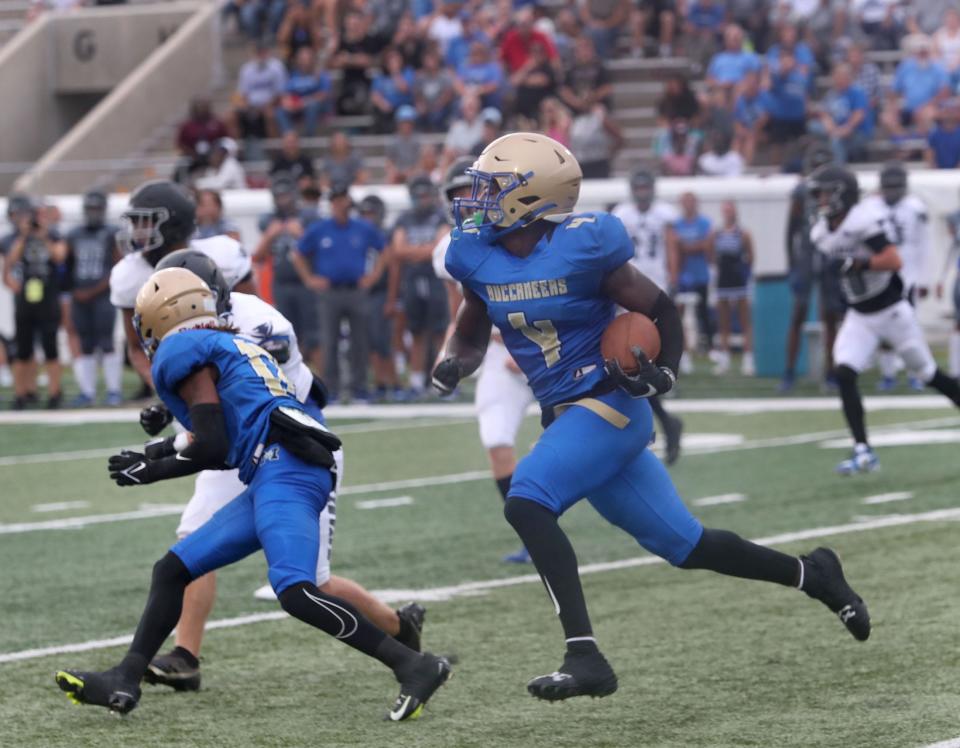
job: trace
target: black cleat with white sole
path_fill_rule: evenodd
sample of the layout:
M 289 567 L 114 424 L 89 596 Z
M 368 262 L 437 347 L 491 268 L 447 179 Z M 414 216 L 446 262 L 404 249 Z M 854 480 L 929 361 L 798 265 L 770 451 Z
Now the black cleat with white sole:
M 409 648 L 417 652 L 421 652 L 421 639 L 426 611 L 423 606 L 414 601 L 396 610 L 400 623 L 400 631 L 394 638 Z
M 837 615 L 848 630 L 859 641 L 866 641 L 869 637 L 871 630 L 870 616 L 866 605 L 859 595 L 852 589 L 845 579 L 839 556 L 832 550 L 821 546 L 809 554 L 801 557 L 804 568 L 803 590 L 809 596 L 822 602 Z
M 188 662 L 184 656 L 175 649 L 168 653 L 154 657 L 144 674 L 144 682 L 153 685 L 166 685 L 177 691 L 199 691 L 201 683 L 201 675 L 198 664 Z
M 549 701 L 557 701 L 579 696 L 604 697 L 614 693 L 618 687 L 617 676 L 605 658 L 599 651 L 580 653 L 566 652 L 563 663 L 558 671 L 535 678 L 527 684 L 527 690 L 534 697 Z
M 400 684 L 400 692 L 392 708 L 387 715 L 388 720 L 397 722 L 417 719 L 421 716 L 425 705 L 432 695 L 450 678 L 452 671 L 451 665 L 446 658 L 428 653 L 424 653 L 408 667 L 394 672 Z
M 138 682 L 124 678 L 116 669 L 102 672 L 94 672 L 65 670 L 57 671 L 55 675 L 56 683 L 74 704 L 86 704 L 100 706 L 121 714 L 125 714 L 131 711 L 137 706 L 141 693 Z

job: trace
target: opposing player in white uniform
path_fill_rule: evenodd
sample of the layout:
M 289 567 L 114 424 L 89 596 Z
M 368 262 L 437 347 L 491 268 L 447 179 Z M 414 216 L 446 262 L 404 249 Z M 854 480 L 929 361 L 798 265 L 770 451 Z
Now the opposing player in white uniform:
M 631 200 L 620 203 L 611 211 L 624 225 L 634 244 L 634 257 L 631 263 L 666 292 L 670 291 L 671 264 L 677 261 L 673 224 L 680 216 L 679 211 L 667 203 L 655 198 L 655 178 L 651 171 L 641 169 L 634 172 L 630 178 Z M 679 457 L 683 423 L 680 419 L 667 413 L 658 397 L 648 399 L 665 435 L 665 463 L 671 466 Z
M 841 286 L 849 308 L 837 336 L 834 348 L 836 372 L 844 413 L 854 441 L 853 454 L 837 466 L 837 471 L 845 475 L 876 470 L 880 464 L 868 442 L 862 401 L 857 382 L 859 374 L 868 367 L 881 344 L 886 344 L 902 358 L 909 372 L 960 406 L 960 384 L 939 370 L 924 337 L 913 307 L 904 297 L 904 284 L 899 272 L 903 265 L 898 249 L 887 232 L 884 213 L 874 204 L 859 200 L 859 188 L 855 175 L 844 167 L 831 164 L 818 169 L 810 176 L 810 193 L 818 209 L 819 217 L 811 230 L 811 241 L 825 255 L 829 270 L 840 274 Z
M 908 193 L 908 175 L 903 165 L 896 161 L 886 164 L 880 174 L 880 192 L 866 198 L 864 202 L 882 215 L 887 233 L 891 240 L 898 248 L 903 265 L 900 274 L 904 284 L 905 296 L 912 305 L 928 295 L 930 236 L 927 205 L 918 197 Z M 903 366 L 898 356 L 890 350 L 884 349 L 878 355 L 878 363 L 882 377 L 879 387 L 883 392 L 895 387 L 897 373 Z M 911 376 L 910 383 L 913 389 L 923 389 L 923 383 Z
M 527 409 L 535 400 L 525 377 L 508 352 L 499 335 L 494 331 L 478 374 L 475 402 L 481 442 L 487 451 L 493 477 L 502 498 L 506 500 L 516 463 L 515 445 L 517 434 Z M 472 159 L 464 158 L 453 163 L 445 176 L 442 192 L 448 211 L 452 211 L 453 198 L 471 195 L 473 181 L 465 172 L 472 166 Z M 437 276 L 446 282 L 452 325 L 462 299 L 461 289 L 447 271 L 444 264 L 450 237 L 448 233 L 437 244 L 433 252 L 433 266 Z M 530 563 L 530 557 L 525 548 L 504 557 L 508 563 Z

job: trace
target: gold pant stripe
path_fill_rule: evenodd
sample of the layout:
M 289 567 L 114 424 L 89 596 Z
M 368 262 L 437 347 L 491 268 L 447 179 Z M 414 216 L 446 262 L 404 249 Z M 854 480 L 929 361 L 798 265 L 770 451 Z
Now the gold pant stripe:
M 586 408 L 600 417 L 618 429 L 624 429 L 630 422 L 629 418 L 617 410 L 603 402 L 595 398 L 584 398 L 571 403 L 567 403 L 556 406 L 555 411 L 558 417 L 571 406 L 578 406 Z

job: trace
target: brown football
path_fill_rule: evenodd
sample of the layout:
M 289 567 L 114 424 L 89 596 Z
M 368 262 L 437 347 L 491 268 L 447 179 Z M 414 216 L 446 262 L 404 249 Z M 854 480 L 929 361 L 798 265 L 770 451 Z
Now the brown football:
M 606 328 L 601 339 L 601 350 L 604 360 L 617 360 L 625 372 L 635 371 L 637 367 L 636 360 L 631 351 L 631 346 L 639 346 L 651 361 L 656 359 L 661 349 L 660 335 L 653 321 L 642 313 L 626 312 L 616 317 Z

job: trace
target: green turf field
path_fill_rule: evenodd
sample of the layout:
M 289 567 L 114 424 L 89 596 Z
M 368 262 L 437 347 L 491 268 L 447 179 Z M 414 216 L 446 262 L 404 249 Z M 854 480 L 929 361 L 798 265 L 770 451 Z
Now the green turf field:
M 396 602 L 424 598 L 428 611 L 425 641 L 430 649 L 459 656 L 454 679 L 435 696 L 422 720 L 398 726 L 381 721 L 396 692 L 391 676 L 382 667 L 293 619 L 269 620 L 209 632 L 203 649 L 204 689 L 190 696 L 146 686 L 140 707 L 126 718 L 69 704 L 51 678 L 56 667 L 103 668 L 120 659 L 123 646 L 44 656 L 26 651 L 131 634 L 143 604 L 152 564 L 166 549 L 191 486 L 189 479 L 136 489 L 119 489 L 106 480 L 106 449 L 143 441 L 137 425 L 0 427 L 0 746 L 825 746 L 921 746 L 960 735 L 960 682 L 957 651 L 959 495 L 956 410 L 881 411 L 869 417 L 875 436 L 944 430 L 940 442 L 880 448 L 883 472 L 844 480 L 831 473 L 844 450 L 821 448 L 823 440 L 844 434 L 839 412 L 684 415 L 691 448 L 672 472 L 682 493 L 706 525 L 729 528 L 797 554 L 826 543 L 842 553 L 849 578 L 871 606 L 875 632 L 868 643 L 857 644 L 823 607 L 795 591 L 644 562 L 608 564 L 646 557 L 630 538 L 604 523 L 586 504 L 576 506 L 564 520 L 583 565 L 590 565 L 584 584 L 598 638 L 620 678 L 620 691 L 610 698 L 550 705 L 533 701 L 523 688 L 528 678 L 557 668 L 563 643 L 558 621 L 532 569 L 506 566 L 499 559 L 518 544 L 501 514 L 494 484 L 481 476 L 486 462 L 471 420 L 354 423 L 344 427 L 347 489 L 339 500 L 333 572 L 354 578 Z M 251 593 L 266 580 L 263 559 L 255 556 L 222 573 L 214 621 L 277 611 L 276 604 L 256 602 Z M 411 496 L 407 505 L 363 510 L 360 501 Z M 58 530 L 58 520 L 99 516 L 98 523 Z M 92 456 L 50 462 L 39 455 L 81 450 Z M 525 448 L 537 437 L 537 424 L 529 418 L 518 442 Z M 698 506 L 697 500 L 719 496 L 727 503 Z M 865 504 L 863 498 L 899 499 Z

